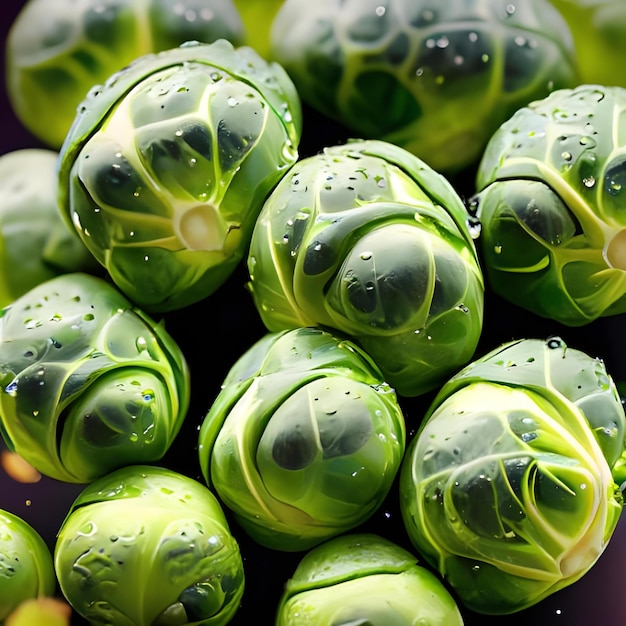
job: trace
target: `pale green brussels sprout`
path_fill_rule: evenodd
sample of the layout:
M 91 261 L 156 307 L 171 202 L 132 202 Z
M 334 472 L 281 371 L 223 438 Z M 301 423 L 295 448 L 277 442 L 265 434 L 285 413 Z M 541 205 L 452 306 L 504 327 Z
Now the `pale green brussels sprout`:
M 580 579 L 595 563 L 611 538 L 623 508 L 623 495 L 612 475 L 612 468 L 624 451 L 624 411 L 614 384 L 602 361 L 567 346 L 561 338 L 553 337 L 547 340 L 525 339 L 508 342 L 470 364 L 443 385 L 406 451 L 399 482 L 400 506 L 407 533 L 417 549 L 448 582 L 465 605 L 480 614 L 507 614 L 522 610 Z
M 544 317 L 572 326 L 582 326 L 600 317 L 626 312 L 626 221 L 623 208 L 626 197 L 626 115 L 626 88 L 580 85 L 573 89 L 560 90 L 517 111 L 492 137 L 480 163 L 476 179 L 477 194 L 470 202 L 480 223 L 479 247 L 487 280 L 492 290 L 511 302 Z
M 56 201 L 57 179 L 56 169 L 58 153 L 47 149 L 28 149 L 24 148 L 3 154 L 0 158 L 0 307 L 4 307 L 33 287 L 62 273 L 81 271 L 95 272 L 99 266 L 91 254 L 80 240 L 73 228 L 69 228 L 62 216 Z
M 6 510 L 0 510 L 0 624 L 4 624 L 5 619 L 23 602 L 34 598 L 54 596 L 56 589 L 56 579 L 51 552 L 43 539 L 31 525 L 20 517 Z
M 172 48 L 192 39 L 209 43 L 223 37 L 238 45 L 243 42 L 243 24 L 232 0 L 87 0 L 27 0 L 9 30 L 6 42 L 5 70 L 7 95 L 16 115 L 32 134 L 50 147 L 57 149 L 61 146 L 76 114 L 76 109 L 92 86 L 103 82 L 112 74 L 142 55 Z
M 387 382 L 402 396 L 415 396 L 431 390 L 472 357 L 482 330 L 484 289 L 482 277 L 462 200 L 446 179 L 408 151 L 389 143 L 374 140 L 355 141 L 333 146 L 301 161 L 280 181 L 262 208 L 253 233 L 248 255 L 249 284 L 254 302 L 266 327 L 272 332 L 291 327 L 321 325 L 349 335 L 375 360 Z
M 369 357 L 351 342 L 317 328 L 299 328 L 293 330 L 267 334 L 250 347 L 231 368 L 217 397 L 203 420 L 199 434 L 199 459 L 203 476 L 245 531 L 259 544 L 282 551 L 305 550 L 366 521 L 380 506 L 391 488 L 404 453 L 406 436 L 404 418 L 395 394 Z
M 580 83 L 593 83 L 605 85 L 618 85 L 626 87 L 626 76 L 623 70 L 623 61 L 626 56 L 626 3 L 622 0 L 549 0 L 558 9 L 569 25 L 573 38 L 579 79 Z
M 220 626 L 228 624 L 239 608 L 245 585 L 245 574 L 239 546 L 231 532 L 222 508 L 214 494 L 196 480 L 165 468 L 139 465 L 121 468 L 91 483 L 76 498 L 60 528 L 54 551 L 54 566 L 61 590 L 73 609 L 93 625 L 124 626 Z
M 296 160 L 302 122 L 299 98 L 292 83 L 279 65 L 266 62 L 251 47 L 235 48 L 224 39 L 208 44 L 193 42 L 158 54 L 141 57 L 85 98 L 60 154 L 60 203 L 64 214 L 121 291 L 147 312 L 162 312 L 181 308 L 207 297 L 225 281 L 245 255 L 256 217 L 268 193 Z
M 333 538 L 309 551 L 299 562 L 280 599 L 275 622 L 276 626 L 309 626 L 315 624 L 383 626 L 463 626 L 463 620 L 456 602 L 436 575 L 421 565 L 413 554 L 386 538 L 371 533 L 356 533 Z
M 116 288 L 103 279 L 88 274 L 72 273 L 59 276 L 37 286 L 0 311 L 0 429 L 7 445 L 43 474 L 65 482 L 86 483 L 122 465 L 159 460 L 169 448 L 181 426 L 189 403 L 190 381 L 187 363 L 179 347 L 164 327 L 133 306 Z
M 420 157 L 437 170 L 452 174 L 475 164 L 492 132 L 519 107 L 556 89 L 577 84 L 571 33 L 564 19 L 547 0 L 512 2 L 508 0 L 351 0 L 286 0 L 275 18 L 270 35 L 272 58 L 282 64 L 294 81 L 303 101 L 330 118 L 340 121 L 360 137 L 382 139 L 401 146 Z

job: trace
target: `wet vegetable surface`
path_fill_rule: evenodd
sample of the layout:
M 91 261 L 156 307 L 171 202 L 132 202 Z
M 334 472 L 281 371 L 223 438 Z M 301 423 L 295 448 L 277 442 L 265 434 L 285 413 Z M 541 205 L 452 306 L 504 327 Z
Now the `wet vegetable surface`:
M 174 443 L 163 462 L 168 467 L 199 478 L 201 474 L 195 451 L 199 425 L 230 367 L 265 331 L 258 317 L 253 311 L 249 293 L 245 289 L 246 274 L 240 266 L 228 282 L 218 289 L 210 301 L 167 315 L 167 328 L 189 356 L 192 380 L 199 392 L 192 397 L 187 426 Z M 626 561 L 626 519 L 622 518 L 606 551 L 594 567 L 579 581 L 530 608 L 505 618 L 508 626 L 535 624 L 539 626 L 588 626 L 595 623 L 605 626 L 622 626 L 626 621 L 626 598 L 620 574 Z M 618 384 L 626 382 L 626 364 L 623 359 L 626 342 L 626 318 L 622 315 L 595 321 L 587 327 L 573 329 L 519 310 L 488 291 L 485 304 L 485 329 L 477 349 L 478 354 L 484 354 L 504 341 L 531 335 L 542 338 L 557 334 L 571 346 L 603 359 Z M 260 614 L 273 615 L 287 579 L 295 570 L 301 555 L 281 552 L 261 547 L 246 537 L 227 513 L 239 542 L 246 569 L 246 587 L 241 608 L 231 623 L 236 626 L 258 622 Z M 0 489 L 5 507 L 32 523 L 49 545 L 53 547 L 59 527 L 81 487 L 44 478 L 35 483 L 18 483 L 0 469 Z M 363 528 L 388 537 L 410 550 L 411 546 L 403 526 L 394 485 L 390 495 Z M 313 154 L 323 147 L 347 139 L 350 133 L 307 111 L 311 121 L 304 131 L 301 152 L 306 155 Z M 22 130 L 6 102 L 6 93 L 2 91 L 3 151 L 39 144 Z M 427 395 L 403 402 L 409 427 L 408 435 L 412 437 L 433 396 Z M 479 615 L 462 608 L 464 621 L 467 626 L 500 626 L 504 618 Z M 12 3 L 3 7 L 2 30 L 6 29 L 16 10 Z M 473 186 L 470 175 L 455 179 L 469 196 Z M 227 339 L 225 348 L 218 347 L 215 340 L 215 328 Z M 75 626 L 83 626 L 85 622 L 76 617 Z

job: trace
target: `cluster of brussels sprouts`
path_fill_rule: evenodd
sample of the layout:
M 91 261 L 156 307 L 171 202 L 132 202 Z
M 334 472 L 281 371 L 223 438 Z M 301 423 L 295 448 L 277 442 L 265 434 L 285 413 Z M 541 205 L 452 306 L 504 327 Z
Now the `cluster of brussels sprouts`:
M 80 488 L 53 540 L 46 541 L 24 518 L 0 510 L 0 625 L 31 599 L 60 597 L 85 623 L 118 626 L 218 626 L 236 622 L 245 604 L 259 621 L 260 576 L 277 577 L 251 560 L 288 558 L 272 610 L 275 626 L 373 624 L 456 626 L 527 611 L 584 577 L 604 553 L 621 516 L 626 475 L 626 415 L 610 366 L 568 337 L 626 314 L 626 133 L 626 87 L 580 56 L 618 13 L 617 1 L 560 0 L 447 2 L 395 0 L 145 0 L 26 0 L 7 34 L 6 96 L 38 147 L 0 156 L 0 432 L 5 445 L 49 480 Z M 521 328 L 496 318 L 496 306 L 514 306 Z M 376 524 L 378 516 L 396 519 L 396 534 L 386 536 Z M 579 25 L 590 14 L 599 24 L 588 41 Z M 620 68 L 599 48 L 603 69 Z

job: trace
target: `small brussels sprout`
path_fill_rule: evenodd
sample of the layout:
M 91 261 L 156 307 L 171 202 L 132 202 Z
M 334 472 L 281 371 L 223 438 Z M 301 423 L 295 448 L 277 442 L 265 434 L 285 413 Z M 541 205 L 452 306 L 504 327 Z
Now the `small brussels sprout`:
M 477 172 L 477 193 L 471 201 L 481 226 L 478 244 L 488 282 L 494 291 L 512 303 L 545 317 L 570 326 L 581 326 L 603 316 L 626 312 L 626 221 L 623 209 L 626 192 L 626 141 L 624 137 L 626 98 L 626 88 L 581 85 L 573 89 L 560 90 L 521 109 L 499 128 L 490 141 Z
M 4 624 L 5 619 L 23 602 L 34 598 L 54 596 L 56 588 L 56 579 L 51 552 L 43 539 L 35 529 L 22 518 L 6 510 L 0 510 L 0 624 Z
M 333 536 L 357 526 L 371 516 L 383 502 L 396 476 L 405 448 L 405 429 L 404 418 L 394 392 L 384 381 L 370 358 L 350 342 L 315 327 L 266 334 L 240 357 L 230 370 L 220 392 L 201 425 L 199 436 L 199 460 L 204 477 L 246 532 L 259 544 L 282 551 L 305 550 Z
M 147 312 L 163 312 L 184 307 L 207 297 L 225 281 L 245 255 L 256 217 L 269 191 L 296 160 L 301 126 L 300 104 L 293 85 L 280 66 L 266 62 L 250 48 L 234 48 L 227 40 L 220 40 L 210 44 L 191 42 L 178 48 L 140 58 L 86 98 L 62 148 L 60 158 L 60 204 L 65 215 L 122 292 Z
M 293 79 L 303 101 L 322 113 L 343 123 L 360 137 L 387 140 L 414 153 L 440 172 L 455 173 L 477 162 L 490 135 L 518 108 L 557 89 L 577 84 L 571 33 L 565 21 L 548 0 L 530 0 L 514 3 L 509 0 L 452 1 L 428 0 L 305 0 L 286 0 L 275 18 L 270 35 L 272 57 L 284 67 Z
M 431 626 L 463 626 L 463 621 L 457 604 L 439 579 L 429 570 L 419 565 L 416 557 L 402 547 L 379 535 L 359 533 L 334 538 L 308 552 L 298 564 L 293 575 L 287 582 L 277 610 L 276 626 L 302 626 L 316 624 L 386 626 L 413 626 L 419 624 Z
M 239 546 L 231 532 L 220 504 L 213 494 L 202 484 L 186 476 L 164 468 L 152 466 L 127 466 L 100 478 L 84 489 L 75 500 L 60 528 L 54 552 L 54 565 L 61 590 L 76 612 L 93 624 L 113 624 L 117 626 L 167 626 L 202 625 L 221 626 L 227 624 L 238 610 L 244 590 L 245 576 Z
M 188 366 L 180 349 L 165 329 L 136 308 L 106 280 L 87 274 L 71 273 L 59 276 L 39 285 L 0 311 L 0 427 L 7 445 L 43 474 L 65 482 L 86 483 L 116 467 L 133 463 L 157 461 L 165 454 L 180 428 L 188 407 L 190 391 Z
M 81 271 L 94 272 L 99 266 L 91 254 L 83 244 L 73 228 L 69 228 L 62 216 L 56 201 L 57 179 L 56 169 L 58 153 L 49 149 L 17 149 L 0 157 L 0 307 L 4 307 L 37 285 L 62 273 Z
M 626 3 L 622 0 L 551 0 L 551 2 L 560 12 L 569 25 L 573 38 L 579 79 L 579 83 L 626 86 L 626 76 L 623 70 L 623 60 L 626 56 Z
M 472 357 L 482 330 L 483 308 L 483 280 L 463 203 L 447 180 L 405 149 L 380 141 L 366 140 L 328 147 L 322 152 L 302 160 L 277 185 L 262 208 L 254 230 L 248 255 L 249 285 L 256 306 L 266 327 L 272 332 L 291 327 L 321 325 L 349 335 L 375 360 L 387 382 L 402 396 L 415 396 L 430 390 Z
M 568 347 L 559 337 L 547 340 L 527 339 L 507 343 L 468 365 L 444 385 L 432 403 L 416 436 L 410 442 L 400 473 L 399 492 L 401 512 L 409 537 L 421 554 L 436 568 L 470 609 L 485 614 L 508 614 L 527 608 L 581 578 L 601 556 L 617 524 L 623 507 L 623 496 L 612 475 L 612 466 L 624 449 L 624 412 L 614 384 L 601 361 Z
M 93 85 L 104 82 L 109 76 L 142 55 L 172 48 L 192 39 L 209 43 L 224 37 L 239 46 L 243 40 L 243 23 L 231 0 L 150 0 L 139 2 L 126 0 L 27 0 L 8 31 L 5 63 L 7 95 L 16 115 L 31 133 L 52 148 L 60 148 L 76 114 L 76 109 Z

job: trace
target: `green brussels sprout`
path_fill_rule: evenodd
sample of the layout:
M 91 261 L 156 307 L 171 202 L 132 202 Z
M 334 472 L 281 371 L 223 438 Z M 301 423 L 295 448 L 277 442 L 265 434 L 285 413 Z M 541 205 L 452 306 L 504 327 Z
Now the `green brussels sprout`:
M 91 254 L 83 244 L 73 228 L 69 228 L 62 216 L 56 201 L 57 179 L 56 169 L 58 153 L 49 149 L 17 149 L 0 156 L 0 307 L 6 306 L 35 286 L 60 274 L 78 271 L 95 272 L 99 266 Z
M 480 614 L 506 614 L 522 610 L 580 579 L 601 556 L 618 522 L 623 506 L 623 496 L 612 475 L 612 465 L 624 449 L 624 412 L 614 384 L 601 361 L 569 347 L 559 337 L 546 340 L 528 339 L 509 342 L 470 364 L 445 383 L 431 405 L 417 433 L 408 446 L 399 481 L 400 508 L 407 532 L 415 547 L 448 582 L 465 605 Z
M 317 328 L 299 328 L 265 335 L 241 356 L 227 374 L 222 389 L 202 422 L 199 434 L 199 461 L 204 478 L 234 515 L 241 527 L 259 544 L 282 551 L 305 550 L 333 536 L 357 526 L 371 516 L 383 502 L 397 474 L 405 447 L 405 422 L 395 393 L 384 381 L 371 359 L 351 342 Z
M 238 45 L 242 43 L 244 34 L 242 21 L 231 0 L 150 0 L 138 2 L 125 0 L 27 0 L 9 29 L 5 46 L 6 52 L 5 67 L 7 95 L 17 117 L 33 135 L 52 148 L 59 149 L 75 117 L 77 107 L 93 85 L 100 83 L 138 57 L 151 53 L 176 47 L 190 39 L 209 43 L 223 37 Z
M 8 447 L 19 454 L 42 474 L 70 483 L 86 483 L 122 465 L 156 461 L 165 454 L 179 430 L 188 408 L 190 389 L 188 366 L 180 349 L 161 323 L 157 323 L 135 307 L 106 280 L 87 274 L 72 273 L 59 276 L 39 285 L 0 311 L 0 429 Z
M 482 330 L 484 286 L 463 202 L 448 181 L 408 151 L 394 145 L 374 140 L 363 140 L 330 147 L 315 155 L 302 160 L 280 181 L 263 206 L 252 236 L 248 257 L 249 287 L 263 322 L 271 332 L 291 327 L 321 325 L 349 335 L 375 360 L 387 382 L 403 396 L 416 396 L 433 388 L 472 357 Z
M 623 60 L 626 56 L 626 5 L 623 0 L 550 0 L 554 7 L 558 9 L 568 24 L 572 34 L 580 83 L 626 86 L 626 77 L 623 70 Z
M 278 606 L 276 626 L 306 626 L 316 624 L 384 626 L 412 626 L 422 624 L 430 626 L 463 626 L 463 620 L 456 602 L 435 574 L 420 565 L 414 555 L 387 539 L 374 534 L 360 533 L 333 538 L 309 551 L 298 564 L 293 575 L 287 582 Z
M 505 0 L 447 0 L 343 0 L 286 0 L 275 18 L 270 35 L 272 58 L 281 64 L 294 80 L 303 101 L 326 116 L 339 121 L 361 137 L 386 140 L 413 152 L 438 171 L 454 173 L 475 164 L 493 131 L 519 107 L 556 89 L 577 84 L 572 35 L 564 19 L 547 0 L 531 0 L 515 3 Z
M 56 579 L 51 552 L 43 539 L 35 529 L 22 518 L 6 510 L 0 510 L 0 624 L 4 624 L 5 619 L 24 601 L 35 598 L 53 596 L 56 589 Z
M 490 141 L 477 171 L 477 194 L 470 201 L 481 227 L 478 244 L 488 282 L 494 292 L 516 305 L 569 326 L 582 326 L 600 317 L 626 312 L 626 234 L 623 210 L 626 187 L 626 142 L 624 135 L 626 88 L 580 85 L 573 89 L 560 90 L 521 109 L 499 128 Z
M 250 48 L 235 48 L 224 39 L 208 44 L 190 42 L 178 48 L 140 58 L 91 93 L 84 102 L 60 152 L 60 204 L 64 214 L 121 291 L 147 312 L 163 312 L 185 307 L 208 296 L 224 282 L 244 256 L 258 212 L 269 191 L 296 160 L 301 127 L 300 104 L 294 86 L 279 65 L 266 62 Z
M 239 545 L 230 530 L 222 508 L 215 496 L 202 483 L 176 472 L 156 466 L 128 466 L 101 477 L 85 488 L 76 498 L 60 528 L 54 551 L 54 565 L 61 591 L 76 612 L 94 624 L 122 626 L 165 626 L 202 625 L 221 626 L 227 624 L 238 610 L 245 586 L 245 575 Z

